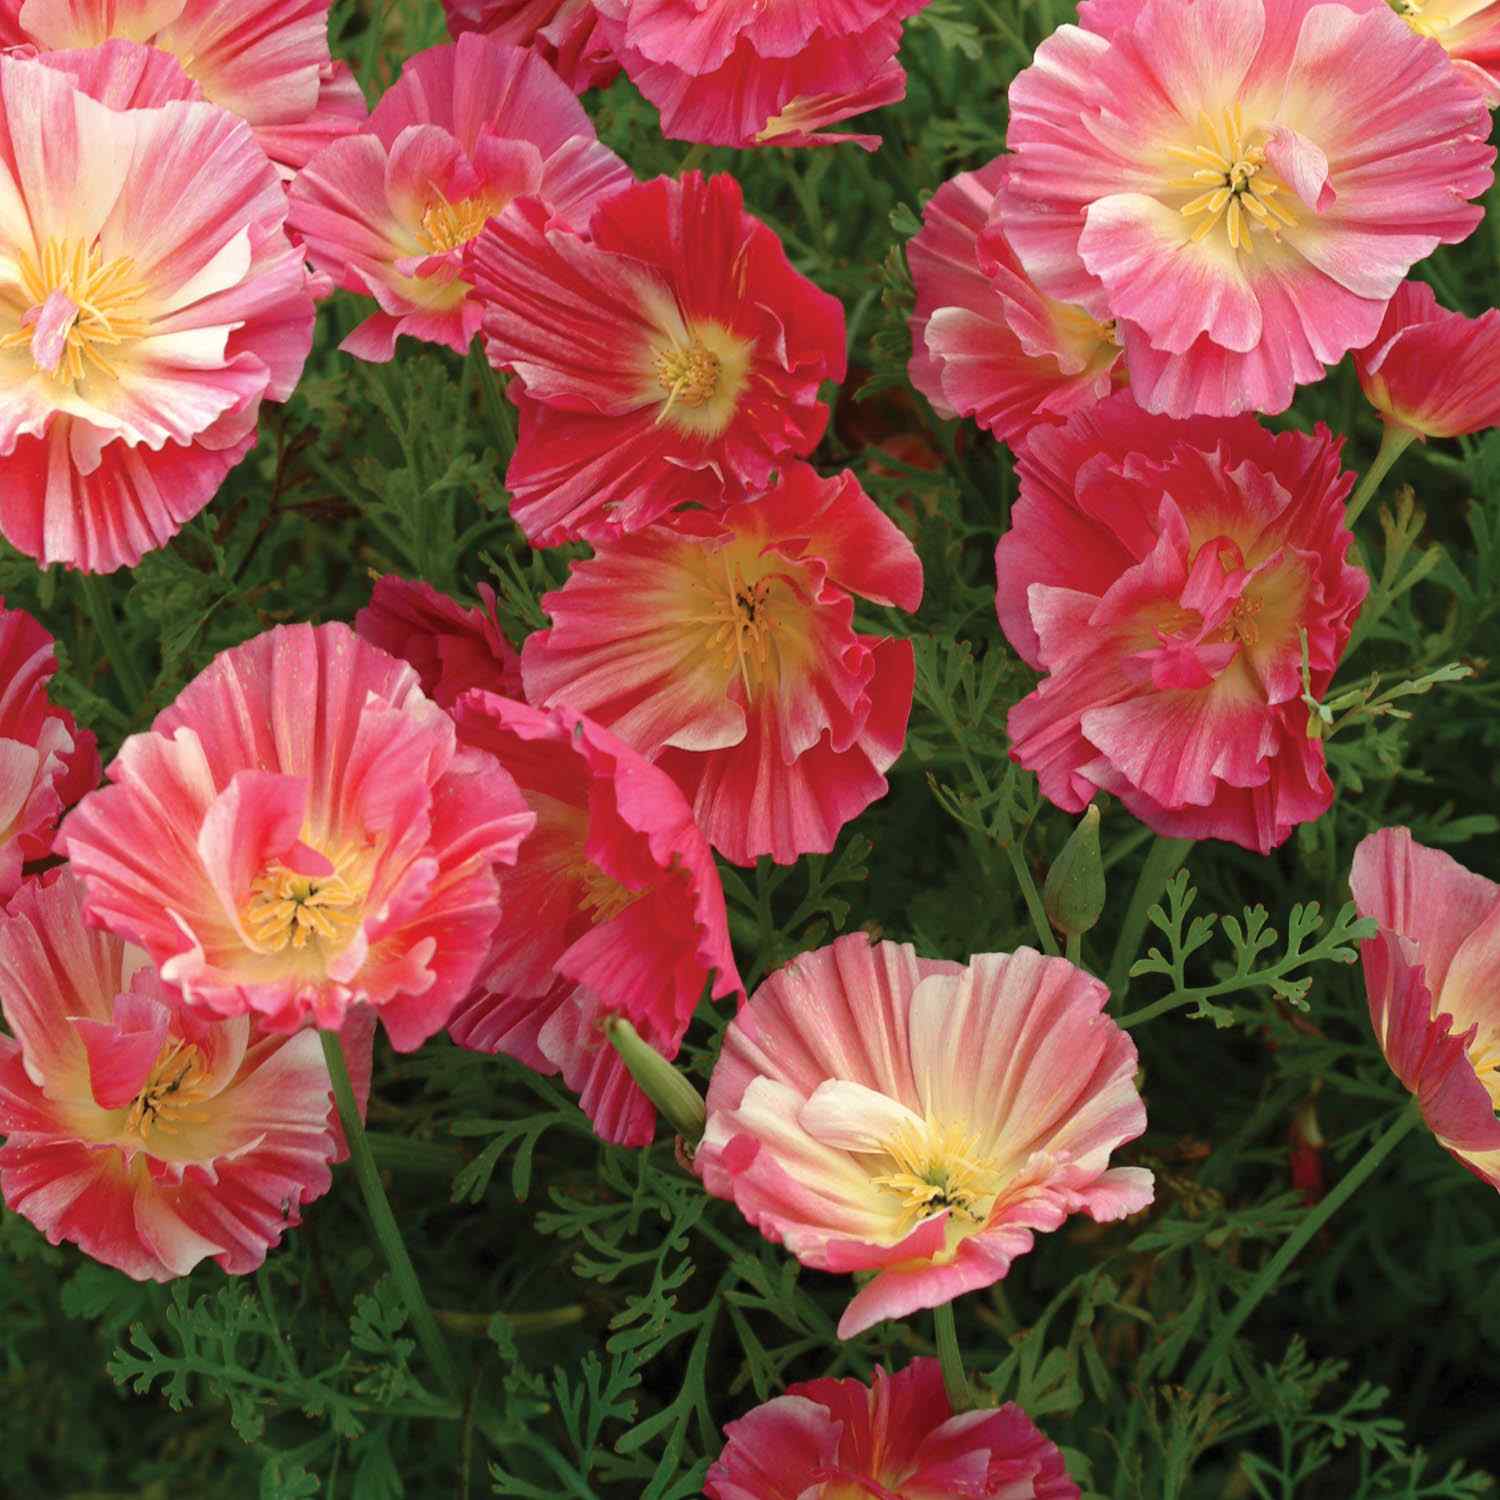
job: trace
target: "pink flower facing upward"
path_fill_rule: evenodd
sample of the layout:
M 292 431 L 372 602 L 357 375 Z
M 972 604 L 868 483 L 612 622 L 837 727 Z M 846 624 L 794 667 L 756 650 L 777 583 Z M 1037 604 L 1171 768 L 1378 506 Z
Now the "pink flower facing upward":
M 1407 828 L 1383 829 L 1363 840 L 1355 852 L 1350 885 L 1359 914 L 1377 920 L 1381 931 L 1361 945 L 1371 1024 L 1391 1069 L 1419 1102 L 1423 1117 L 1440 1144 L 1465 1167 L 1493 1187 L 1500 1189 L 1500 914 L 1500 886 L 1464 868 L 1446 854 L 1415 844 Z
M 801 463 L 788 466 L 778 487 L 761 499 L 730 507 L 719 516 L 684 511 L 621 541 L 599 543 L 594 561 L 576 563 L 565 587 L 542 600 L 553 626 L 526 639 L 521 660 L 528 699 L 543 706 L 567 703 L 612 730 L 667 772 L 688 797 L 699 826 L 713 846 L 735 863 L 750 864 L 768 852 L 780 863 L 831 850 L 841 828 L 887 791 L 884 773 L 902 751 L 913 696 L 914 658 L 910 641 L 860 635 L 851 628 L 855 596 L 913 611 L 922 600 L 922 569 L 913 547 L 847 472 L 827 481 Z
M 841 379 L 846 366 L 843 306 L 793 270 L 775 233 L 747 213 L 735 178 L 687 173 L 678 182 L 662 177 L 615 194 L 596 208 L 587 239 L 555 224 L 536 200 L 520 200 L 471 243 L 467 273 L 489 306 L 484 325 L 490 362 L 516 374 L 508 389 L 520 412 L 520 439 L 506 477 L 516 522 L 540 546 L 639 530 L 682 501 L 714 510 L 762 492 L 785 460 L 809 454 L 825 431 L 829 410 L 817 398 L 821 381 Z
M 849 141 L 873 151 L 880 143 L 876 136 L 825 133 L 824 127 L 905 97 L 905 74 L 897 60 L 903 19 L 924 8 L 929 0 L 778 0 L 750 5 L 708 6 L 700 0 L 595 0 L 601 33 L 643 95 L 660 109 L 662 132 L 669 138 L 744 148 L 760 146 L 816 146 Z
M 492 754 L 516 780 L 537 822 L 501 887 L 505 913 L 474 991 L 449 1026 L 454 1041 L 473 1050 L 505 1053 L 544 1073 L 561 1072 L 603 1139 L 626 1145 L 647 1145 L 654 1133 L 655 1109 L 634 1082 L 601 1028 L 608 1018 L 621 1014 L 663 1056 L 674 1058 L 695 1008 L 707 990 L 716 998 L 742 993 L 727 928 L 722 887 L 709 849 L 673 782 L 616 737 L 568 709 L 545 712 L 476 690 L 460 699 L 455 710 L 461 741 Z
M 112 38 L 144 43 L 173 55 L 201 89 L 203 97 L 246 120 L 266 154 L 287 178 L 327 142 L 360 128 L 367 113 L 364 99 L 348 66 L 331 58 L 328 40 L 329 0 L 157 0 L 0 0 L 0 11 L 21 40 L 46 51 L 91 48 Z
M 937 1359 L 919 1358 L 893 1376 L 877 1366 L 871 1387 L 852 1379 L 823 1379 L 797 1384 L 725 1428 L 726 1447 L 705 1478 L 707 1500 L 893 1500 L 904 1495 L 920 1500 L 1078 1500 L 1080 1491 L 1067 1475 L 1061 1453 L 1015 1404 L 953 1416 Z
M 480 35 L 465 35 L 455 44 L 432 48 L 410 59 L 371 117 L 368 131 L 337 141 L 316 156 L 292 183 L 289 224 L 305 242 L 312 263 L 346 289 L 373 296 L 381 308 L 350 334 L 339 347 L 361 358 L 383 362 L 392 358 L 398 334 L 436 342 L 463 354 L 479 328 L 483 309 L 464 268 L 465 246 L 517 195 L 535 195 L 551 216 L 586 216 L 600 198 L 634 181 L 626 165 L 600 141 L 578 100 L 538 56 Z
M 1109 1168 L 1110 1152 L 1145 1129 L 1145 1110 L 1133 1082 L 1137 1054 L 1129 1038 L 1102 1012 L 1108 989 L 1071 964 L 1027 950 L 975 956 L 968 965 L 920 959 L 911 947 L 852 934 L 795 960 L 764 982 L 728 1029 L 707 1097 L 708 1127 L 693 1162 L 710 1193 L 733 1200 L 751 1223 L 811 1267 L 836 1272 L 879 1271 L 852 1299 L 838 1327 L 839 1337 L 850 1338 L 880 1321 L 938 1305 L 1004 1278 L 1014 1258 L 1032 1248 L 1033 1232 L 1055 1230 L 1075 1211 L 1104 1222 L 1138 1211 L 1152 1200 L 1152 1174 L 1140 1168 Z
M 1406 271 L 1440 244 L 1460 242 L 1478 225 L 1482 210 L 1463 201 L 1482 194 L 1492 181 L 1488 112 L 1436 42 L 1418 35 L 1382 2 L 1364 11 L 1311 0 L 1149 0 L 1137 6 L 1098 5 L 1092 20 L 1108 34 L 1063 25 L 1037 49 L 1034 62 L 1011 84 L 1008 144 L 1016 155 L 998 196 L 1006 232 L 1040 291 L 1115 324 L 1124 342 L 1132 389 L 1143 408 L 1178 415 L 1284 411 L 1297 385 L 1319 379 L 1346 351 L 1369 344 Z
M 1420 437 L 1450 438 L 1500 425 L 1500 310 L 1489 309 L 1476 320 L 1442 308 L 1427 283 L 1406 281 L 1393 299 L 1377 337 L 1368 347 L 1356 352 L 1353 360 L 1365 395 L 1389 426 L 1404 428 Z
M 219 656 L 145 732 L 129 738 L 108 770 L 110 785 L 86 797 L 66 822 L 58 844 L 87 883 L 89 920 L 146 949 L 167 983 L 200 1013 L 217 1016 L 253 1013 L 271 1030 L 291 1030 L 307 1022 L 336 1029 L 354 1005 L 375 1006 L 395 1047 L 409 1051 L 440 1029 L 472 984 L 498 921 L 496 863 L 510 862 L 533 820 L 510 778 L 487 755 L 457 746 L 452 719 L 419 692 L 415 670 L 362 641 L 343 625 L 279 627 Z
M 243 121 L 206 102 L 173 101 L 156 108 L 112 109 L 87 95 L 62 68 L 0 56 L 0 174 L 15 209 L 0 227 L 0 254 L 10 269 L 0 288 L 0 472 L 6 481 L 0 528 L 16 547 L 42 562 L 108 572 L 163 544 L 208 502 L 226 474 L 254 445 L 261 402 L 289 397 L 311 346 L 314 313 L 303 261 L 282 230 L 287 201 L 279 179 Z M 140 83 L 139 49 L 121 44 L 75 75 L 104 96 Z
M 0 904 L 9 899 L 21 884 L 23 863 L 48 857 L 61 813 L 99 783 L 100 765 L 94 734 L 78 728 L 70 712 L 49 702 L 47 689 L 56 667 L 53 638 L 26 611 L 5 609 L 0 599 Z
M 184 1011 L 140 954 L 112 935 L 91 930 L 84 917 L 82 882 L 65 869 L 55 880 L 28 883 L 0 919 L 0 1007 L 12 1036 L 0 1038 L 0 1188 L 8 1208 L 27 1217 L 55 1245 L 65 1240 L 138 1280 L 170 1281 L 211 1256 L 230 1274 L 252 1272 L 300 1217 L 300 1207 L 327 1192 L 337 1141 L 331 1117 L 330 1084 L 318 1036 L 306 1030 L 287 1037 L 262 1034 L 247 1016 L 205 1022 Z
M 1340 446 L 1325 430 L 1272 436 L 1251 419 L 1180 422 L 1143 415 L 1122 392 L 1060 428 L 1035 428 L 1017 463 L 1021 494 L 996 553 L 998 619 L 1013 647 L 1044 679 L 1008 716 L 1012 758 L 1038 774 L 1043 794 L 1063 809 L 1080 813 L 1100 788 L 1111 793 L 1160 834 L 1191 838 L 1216 837 L 1267 853 L 1299 823 L 1320 817 L 1333 799 L 1322 740 L 1308 737 L 1299 631 L 1307 632 L 1311 691 L 1320 698 L 1328 687 L 1368 587 L 1366 574 L 1345 561 L 1352 538 L 1343 515 L 1353 476 L 1339 471 Z
M 909 377 L 942 418 L 971 417 L 1005 443 L 1019 444 L 1033 425 L 1063 421 L 1070 412 L 1096 403 L 1112 392 L 1120 350 L 1111 327 L 1097 322 L 1081 308 L 1048 299 L 1031 283 L 1007 240 L 995 206 L 995 193 L 1009 167 L 1002 157 L 978 172 L 962 174 L 943 185 L 923 209 L 924 228 L 907 244 L 908 261 L 916 291 L 915 311 L 909 323 L 913 346 Z
M 606 85 L 620 72 L 620 65 L 599 31 L 599 18 L 591 0 L 443 0 L 450 33 L 456 38 L 470 32 L 479 32 L 505 43 L 533 50 L 548 63 L 575 94 Z

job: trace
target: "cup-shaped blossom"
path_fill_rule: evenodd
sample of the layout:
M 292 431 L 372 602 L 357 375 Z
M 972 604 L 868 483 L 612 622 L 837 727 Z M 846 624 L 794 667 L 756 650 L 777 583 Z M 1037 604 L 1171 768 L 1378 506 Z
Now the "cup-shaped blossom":
M 851 141 L 873 151 L 880 137 L 831 133 L 824 128 L 904 97 L 907 78 L 896 58 L 904 19 L 922 9 L 929 0 L 809 0 L 795 5 L 708 7 L 696 0 L 595 0 L 600 32 L 642 94 L 660 110 L 662 131 L 666 137 L 741 148 L 815 146 Z
M 519 195 L 535 195 L 552 215 L 586 217 L 601 196 L 635 181 L 627 166 L 596 138 L 594 127 L 574 95 L 538 55 L 488 37 L 468 33 L 456 42 L 414 55 L 371 115 L 368 130 L 335 142 L 319 153 L 291 183 L 289 225 L 304 241 L 312 264 L 344 288 L 374 297 L 380 307 L 341 343 L 342 350 L 371 361 L 388 361 L 402 333 L 465 353 L 480 325 L 482 306 L 464 272 L 464 250 L 494 214 Z
M 1008 716 L 1012 758 L 1037 773 L 1043 794 L 1068 812 L 1081 812 L 1099 789 L 1109 791 L 1159 834 L 1224 839 L 1264 853 L 1326 810 L 1333 799 L 1322 740 L 1308 737 L 1301 638 L 1306 633 L 1311 694 L 1321 697 L 1333 675 L 1369 585 L 1366 573 L 1346 561 L 1352 538 L 1343 510 L 1354 476 L 1339 471 L 1341 445 L 1325 429 L 1272 436 L 1251 419 L 1177 421 L 1141 413 L 1126 392 L 1057 427 L 1034 429 L 1017 462 L 1021 493 L 996 553 L 997 614 L 1011 645 L 1044 679 Z
M 621 1015 L 665 1058 L 675 1057 L 694 1010 L 706 993 L 718 998 L 742 992 L 727 929 L 723 892 L 710 850 L 675 784 L 617 737 L 567 708 L 547 712 L 476 689 L 460 699 L 454 709 L 461 741 L 491 754 L 513 778 L 535 816 L 535 827 L 500 883 L 505 913 L 474 989 L 449 1026 L 454 1041 L 473 1050 L 505 1053 L 544 1073 L 561 1073 L 602 1138 L 625 1145 L 646 1145 L 654 1132 L 655 1110 L 604 1035 L 603 1024 Z
M 1356 849 L 1349 883 L 1359 915 L 1374 918 L 1381 930 L 1362 944 L 1362 960 L 1372 1027 L 1390 1067 L 1418 1102 L 1425 1121 L 1440 1145 L 1483 1181 L 1500 1190 L 1500 912 L 1500 886 L 1468 870 L 1450 856 L 1416 843 L 1406 828 L 1385 828 L 1365 838 Z
M 292 1030 L 308 1021 L 337 1029 L 352 1006 L 375 1006 L 394 1046 L 409 1051 L 443 1027 L 474 981 L 499 918 L 496 864 L 511 861 L 534 820 L 513 783 L 489 756 L 458 745 L 450 717 L 421 693 L 416 672 L 338 624 L 280 626 L 218 656 L 144 732 L 128 739 L 106 772 L 110 784 L 86 797 L 66 820 L 58 844 L 88 885 L 89 919 L 146 950 L 174 991 L 199 1012 L 217 1016 L 252 1013 L 273 1030 Z
M 831 850 L 841 828 L 887 790 L 884 773 L 902 752 L 913 697 L 914 655 L 910 641 L 862 635 L 853 630 L 854 596 L 913 611 L 922 600 L 922 566 L 909 541 L 869 498 L 849 471 L 827 480 L 800 462 L 763 498 L 732 506 L 718 515 L 683 511 L 618 541 L 598 543 L 593 561 L 575 563 L 566 586 L 542 599 L 553 627 L 527 637 L 521 667 L 529 701 L 541 705 L 567 704 L 609 728 L 666 771 L 689 798 L 698 825 L 716 850 L 739 865 L 769 854 L 780 863 Z
M 261 401 L 287 399 L 298 380 L 313 337 L 313 307 L 302 257 L 285 235 L 286 194 L 246 123 L 212 104 L 176 99 L 155 108 L 112 108 L 90 95 L 137 91 L 140 48 L 116 44 L 83 70 L 0 56 L 0 178 L 15 208 L 0 227 L 0 253 L 9 269 L 0 284 L 0 472 L 7 483 L 0 528 L 11 543 L 44 564 L 60 562 L 89 571 L 109 571 L 162 544 L 207 503 L 227 472 L 254 444 Z
M 85 921 L 83 883 L 66 867 L 54 878 L 26 883 L 0 919 L 0 1007 L 11 1036 L 0 1037 L 0 1189 L 8 1208 L 27 1217 L 55 1244 L 66 1241 L 139 1280 L 169 1281 L 210 1257 L 231 1274 L 253 1271 L 300 1217 L 300 1207 L 326 1193 L 339 1139 L 332 1114 L 329 1077 L 316 1032 L 268 1035 L 247 1016 L 204 1021 L 182 1007 L 139 951 Z M 353 1068 L 368 1074 L 368 1031 Z
M 386 574 L 376 582 L 369 604 L 358 612 L 354 628 L 363 639 L 416 667 L 423 692 L 447 710 L 468 689 L 478 687 L 507 696 L 521 695 L 520 658 L 500 627 L 495 592 L 483 581 L 476 586 L 482 604 L 467 608 L 424 582 Z
M 892 1376 L 877 1365 L 871 1385 L 852 1379 L 821 1379 L 797 1384 L 725 1427 L 725 1448 L 704 1479 L 707 1500 L 803 1500 L 807 1496 L 838 1497 L 962 1497 L 966 1500 L 1078 1500 L 1080 1490 L 1068 1477 L 1061 1453 L 1015 1403 L 955 1416 L 947 1398 L 939 1360 L 921 1357 Z
M 1011 86 L 1008 143 L 1015 157 L 998 194 L 1007 233 L 1025 269 L 1044 293 L 1114 323 L 1123 341 L 1132 389 L 1143 408 L 1179 416 L 1283 411 L 1298 385 L 1322 378 L 1325 366 L 1371 341 L 1406 271 L 1440 244 L 1460 242 L 1477 226 L 1482 211 L 1472 203 L 1492 182 L 1488 111 L 1436 42 L 1419 35 L 1382 2 L 1362 10 L 1315 0 L 1148 0 L 1136 7 L 1100 7 L 1102 32 L 1065 25 L 1048 38 Z
M 65 810 L 99 783 L 100 763 L 94 734 L 78 728 L 70 712 L 50 702 L 47 689 L 56 669 L 54 639 L 28 612 L 6 608 L 0 599 L 0 752 L 0 904 L 9 899 L 21 884 L 23 863 L 49 856 L 59 819 Z
M 1056 1230 L 1072 1212 L 1111 1221 L 1147 1206 L 1154 1190 L 1149 1170 L 1109 1166 L 1110 1152 L 1143 1132 L 1146 1112 L 1134 1084 L 1136 1048 L 1104 1011 L 1108 988 L 1072 964 L 1031 951 L 977 955 L 967 965 L 919 958 L 911 947 L 852 934 L 797 958 L 763 983 L 728 1028 L 707 1096 L 708 1122 L 693 1164 L 710 1192 L 735 1202 L 748 1220 L 811 1267 L 836 1272 L 876 1271 L 844 1311 L 837 1332 L 850 1338 L 883 1319 L 903 1317 L 1000 1280 L 1038 1232 Z
M 923 210 L 923 228 L 908 244 L 907 255 L 917 298 L 909 326 L 913 347 L 908 376 L 942 418 L 971 417 L 1005 443 L 1019 443 L 1034 424 L 1064 421 L 1070 412 L 1093 404 L 1111 394 L 1120 352 L 1113 330 L 1078 307 L 1046 298 L 1030 280 L 1007 240 L 994 200 L 1009 165 L 1003 156 L 977 172 L 961 174 L 942 185 Z
M 329 0 L 137 0 L 79 4 L 77 0 L 0 0 L 0 12 L 19 40 L 44 51 L 92 48 L 113 38 L 143 43 L 174 56 L 200 87 L 203 97 L 248 121 L 264 151 L 287 178 L 328 141 L 359 129 L 367 113 L 364 98 L 347 64 L 332 60 L 328 39 Z
M 1500 425 L 1500 310 L 1491 308 L 1475 320 L 1441 307 L 1430 285 L 1409 279 L 1392 300 L 1378 335 L 1369 346 L 1356 352 L 1353 359 L 1364 394 L 1389 426 L 1404 428 L 1424 439 L 1429 437 L 1450 438 Z
M 842 379 L 846 367 L 843 306 L 793 269 L 776 234 L 744 210 L 740 185 L 727 173 L 707 179 L 692 171 L 678 180 L 659 178 L 612 195 L 594 211 L 585 237 L 553 222 L 537 200 L 519 200 L 470 244 L 467 274 L 488 304 L 484 324 L 490 363 L 515 373 L 508 392 L 519 408 L 520 436 L 506 476 L 515 519 L 530 540 L 541 545 L 639 530 L 682 501 L 715 509 L 764 491 L 778 466 L 812 451 L 826 428 L 829 409 L 817 399 L 821 381 Z
M 502 42 L 532 50 L 547 62 L 575 94 L 608 84 L 620 72 L 620 64 L 599 31 L 599 21 L 592 0 L 442 0 L 450 33 L 456 38 L 476 31 Z

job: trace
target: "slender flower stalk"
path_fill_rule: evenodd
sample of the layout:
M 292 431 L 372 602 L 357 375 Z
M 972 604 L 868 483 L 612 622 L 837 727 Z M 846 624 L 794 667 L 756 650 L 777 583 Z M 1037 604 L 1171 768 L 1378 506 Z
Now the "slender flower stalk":
M 1375 494 L 1380 484 L 1406 449 L 1420 434 L 1413 429 L 1392 423 L 1384 427 L 1381 442 L 1375 458 L 1363 476 L 1349 503 L 1346 513 L 1346 524 L 1352 527 Z
M 941 1366 L 945 1391 L 953 1413 L 958 1414 L 974 1408 L 973 1392 L 966 1374 L 960 1345 L 958 1340 L 953 1302 L 946 1302 L 935 1307 L 933 1311 L 936 1346 Z

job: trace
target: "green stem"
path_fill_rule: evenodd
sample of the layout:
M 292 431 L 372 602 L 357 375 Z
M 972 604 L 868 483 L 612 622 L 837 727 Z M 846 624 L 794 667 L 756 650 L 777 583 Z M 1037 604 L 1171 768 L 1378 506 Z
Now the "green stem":
M 1023 854 L 1014 839 L 1007 839 L 1003 846 L 1016 880 L 1020 888 L 1033 925 L 1043 950 L 1049 955 L 1058 956 L 1060 951 L 1052 928 L 1036 885 Z
M 454 1360 L 425 1296 L 389 1202 L 357 1106 L 339 1033 L 325 1030 L 320 1035 L 337 1108 L 369 1217 L 417 1336 L 446 1393 L 456 1401 L 462 1401 L 462 1387 Z
M 1065 953 L 1067 960 L 1079 968 L 1083 968 L 1081 951 L 1082 933 L 1071 933 L 1066 936 Z
M 137 717 L 148 696 L 148 686 L 118 627 L 106 586 L 100 576 L 81 572 L 75 575 L 83 602 L 110 668 L 127 697 L 133 720 Z
M 1168 882 L 1183 863 L 1192 845 L 1192 840 L 1167 838 L 1158 836 L 1147 855 L 1139 876 L 1111 958 L 1107 981 L 1111 994 L 1117 997 L 1123 993 L 1128 981 L 1130 967 L 1135 961 L 1147 926 L 1149 909 L 1159 900 Z
M 946 1392 L 953 1416 L 967 1411 L 974 1406 L 972 1392 L 965 1371 L 957 1334 L 953 1303 L 949 1301 L 938 1305 L 933 1311 L 935 1339 Z
M 1212 1378 L 1238 1332 L 1264 1296 L 1277 1285 L 1297 1255 L 1368 1178 L 1422 1116 L 1414 1099 L 1394 1120 L 1339 1183 L 1315 1208 L 1311 1209 L 1241 1297 L 1230 1316 L 1218 1327 L 1208 1348 L 1193 1365 L 1186 1382 L 1189 1389 L 1197 1390 Z
M 1351 527 L 1355 524 L 1389 471 L 1405 450 L 1419 436 L 1413 429 L 1391 423 L 1386 423 L 1377 455 L 1363 476 L 1347 508 L 1346 523 Z

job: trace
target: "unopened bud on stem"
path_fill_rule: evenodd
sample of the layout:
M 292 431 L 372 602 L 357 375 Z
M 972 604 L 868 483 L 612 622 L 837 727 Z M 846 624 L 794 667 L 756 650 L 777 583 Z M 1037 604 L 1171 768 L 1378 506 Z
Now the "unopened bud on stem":
M 1106 892 L 1098 828 L 1100 811 L 1091 803 L 1051 867 L 1043 889 L 1043 902 L 1047 917 L 1058 931 L 1072 937 L 1087 932 L 1097 923 L 1104 907 Z
M 706 1109 L 703 1098 L 687 1077 L 644 1040 L 626 1017 L 614 1016 L 604 1023 L 605 1036 L 622 1058 L 631 1075 L 662 1115 L 692 1147 L 702 1139 L 706 1123 Z

